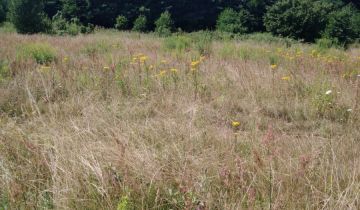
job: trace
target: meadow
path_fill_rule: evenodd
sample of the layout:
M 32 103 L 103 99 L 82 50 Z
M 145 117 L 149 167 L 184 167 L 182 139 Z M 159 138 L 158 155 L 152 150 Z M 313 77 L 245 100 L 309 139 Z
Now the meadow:
M 214 39 L 207 33 L 186 34 L 164 38 L 130 32 L 98 31 L 94 34 L 73 36 L 21 35 L 11 32 L 0 32 L 0 209 L 226 209 L 360 209 L 360 48 L 352 47 L 346 50 L 330 48 L 319 45 L 302 44 L 283 39 L 266 39 L 260 35 L 242 39 Z

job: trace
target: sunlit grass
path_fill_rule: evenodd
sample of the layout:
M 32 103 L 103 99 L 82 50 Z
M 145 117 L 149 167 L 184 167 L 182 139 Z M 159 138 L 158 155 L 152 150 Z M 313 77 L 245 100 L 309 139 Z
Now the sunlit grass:
M 321 49 L 313 45 L 277 41 L 260 42 L 261 35 L 255 40 L 225 41 L 208 39 L 209 34 L 185 35 L 163 39 L 150 35 L 103 31 L 90 35 L 71 37 L 54 37 L 42 35 L 25 36 L 14 34 L 0 34 L 0 209 L 36 208 L 81 209 L 270 209 L 359 209 L 360 169 L 359 119 L 360 93 L 360 49 Z M 24 46 L 31 46 L 32 51 L 39 52 L 38 47 L 45 46 L 51 50 L 52 58 L 40 63 L 35 55 L 19 60 L 19 54 L 23 53 Z M 201 36 L 206 36 L 203 42 L 197 43 Z

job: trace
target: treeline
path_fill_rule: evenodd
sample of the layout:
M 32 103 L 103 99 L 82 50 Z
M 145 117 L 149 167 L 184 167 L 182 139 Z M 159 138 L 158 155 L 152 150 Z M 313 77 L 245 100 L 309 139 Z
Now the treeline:
M 174 31 L 217 30 L 230 33 L 239 34 L 258 32 L 271 32 L 272 34 L 312 42 L 320 38 L 328 38 L 331 42 L 345 45 L 356 41 L 360 36 L 360 0 L 355 0 L 0 0 L 0 21 L 8 20 L 13 22 L 18 32 L 23 33 L 36 33 L 40 32 L 64 34 L 76 34 L 80 32 L 86 33 L 91 31 L 95 25 L 110 28 L 114 27 L 120 30 L 153 31 L 166 35 Z

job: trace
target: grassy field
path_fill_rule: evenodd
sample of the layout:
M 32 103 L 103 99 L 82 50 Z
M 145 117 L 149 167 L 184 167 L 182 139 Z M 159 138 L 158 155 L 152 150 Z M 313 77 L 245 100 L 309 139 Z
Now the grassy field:
M 284 41 L 255 38 L 241 41 L 229 40 L 218 41 L 210 39 L 206 34 L 198 34 L 160 38 L 150 35 L 102 31 L 91 35 L 71 37 L 55 37 L 43 35 L 26 36 L 9 33 L 0 33 L 0 209 L 249 209 L 360 209 L 360 49 L 351 48 L 346 51 Z

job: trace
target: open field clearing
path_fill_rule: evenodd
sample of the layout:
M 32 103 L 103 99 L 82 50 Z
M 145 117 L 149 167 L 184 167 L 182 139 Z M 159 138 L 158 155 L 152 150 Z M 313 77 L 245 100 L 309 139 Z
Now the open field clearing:
M 0 33 L 0 209 L 234 209 L 360 209 L 360 49 L 355 48 L 344 51 L 288 42 L 269 42 L 252 40 L 238 41 L 213 41 L 203 34 L 178 36 L 163 38 L 135 33 L 103 31 L 94 34 L 69 37 L 38 35 L 29 36 L 12 33 Z

